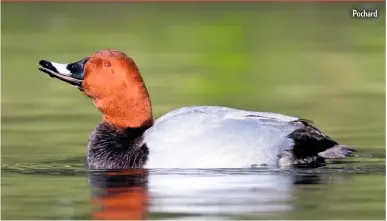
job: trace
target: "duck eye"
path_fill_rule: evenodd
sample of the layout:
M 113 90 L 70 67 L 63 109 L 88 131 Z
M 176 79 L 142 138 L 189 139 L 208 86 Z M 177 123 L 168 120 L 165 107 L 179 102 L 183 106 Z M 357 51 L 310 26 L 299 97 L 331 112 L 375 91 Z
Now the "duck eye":
M 111 63 L 106 61 L 106 62 L 103 63 L 105 67 L 111 67 Z

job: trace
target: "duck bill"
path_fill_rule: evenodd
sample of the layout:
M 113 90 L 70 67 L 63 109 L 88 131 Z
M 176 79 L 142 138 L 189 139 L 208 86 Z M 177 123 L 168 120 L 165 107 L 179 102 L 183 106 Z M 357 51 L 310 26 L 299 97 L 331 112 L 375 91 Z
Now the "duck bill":
M 54 77 L 65 82 L 69 83 L 69 84 L 77 86 L 79 88 L 81 88 L 84 77 L 84 71 L 85 65 L 88 60 L 88 58 L 86 58 L 79 61 L 73 63 L 65 64 L 58 63 L 45 60 L 41 60 L 38 65 L 40 65 L 39 70 L 47 74 L 51 77 Z

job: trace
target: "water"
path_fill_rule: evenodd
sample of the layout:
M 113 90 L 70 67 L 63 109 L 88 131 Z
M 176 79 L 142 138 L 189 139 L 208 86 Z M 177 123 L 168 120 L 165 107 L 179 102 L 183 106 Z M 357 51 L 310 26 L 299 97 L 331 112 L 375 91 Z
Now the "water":
M 3 180 L 3 188 L 27 188 L 28 192 L 13 193 L 13 200 L 8 193 L 3 193 L 9 201 L 14 201 L 18 194 L 24 193 L 22 197 L 17 199 L 17 204 L 12 207 L 7 203 L 3 212 L 3 218 L 30 219 L 173 219 L 320 219 L 383 219 L 385 215 L 385 197 L 384 193 L 385 183 L 385 166 L 382 159 L 367 162 L 355 160 L 342 163 L 334 162 L 323 168 L 313 169 L 273 170 L 259 168 L 249 169 L 178 170 L 138 170 L 116 171 L 87 171 L 77 166 L 54 166 L 52 161 L 50 169 L 40 163 L 40 168 L 36 165 L 3 165 L 3 173 L 8 177 Z
M 162 218 L 271 219 L 385 219 L 385 2 L 363 3 L 357 2 L 335 3 L 262 3 L 258 2 L 234 3 L 124 3 L 2 2 L 1 121 L 2 200 L 1 211 L 2 219 L 57 219 L 142 218 L 158 219 Z M 148 171 L 146 177 L 137 177 L 127 171 L 128 175 L 114 176 L 110 173 L 89 173 L 85 168 L 85 149 L 90 133 L 102 118 L 90 100 L 72 86 L 48 77 L 37 70 L 37 62 L 42 59 L 64 62 L 78 61 L 99 49 L 114 48 L 127 52 L 137 62 L 150 94 L 155 119 L 176 108 L 192 105 L 218 105 L 251 110 L 277 112 L 313 120 L 319 128 L 341 143 L 354 147 L 359 150 L 355 158 L 333 162 L 323 169 L 283 171 L 249 170 Z M 351 8 L 380 8 L 380 18 L 371 20 L 358 20 L 350 17 Z

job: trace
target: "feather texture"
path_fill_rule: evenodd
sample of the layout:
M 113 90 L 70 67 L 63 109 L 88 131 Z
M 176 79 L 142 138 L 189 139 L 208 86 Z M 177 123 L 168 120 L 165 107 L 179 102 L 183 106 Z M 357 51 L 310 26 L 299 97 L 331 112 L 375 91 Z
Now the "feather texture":
M 145 132 L 144 139 L 151 152 L 145 167 L 152 168 L 231 168 L 250 167 L 253 165 L 262 165 L 275 166 L 278 161 L 278 155 L 284 151 L 293 149 L 294 141 L 287 136 L 298 129 L 305 127 L 304 123 L 298 118 L 274 113 L 245 111 L 226 107 L 208 106 L 194 106 L 177 109 L 166 114 L 157 120 L 153 126 Z

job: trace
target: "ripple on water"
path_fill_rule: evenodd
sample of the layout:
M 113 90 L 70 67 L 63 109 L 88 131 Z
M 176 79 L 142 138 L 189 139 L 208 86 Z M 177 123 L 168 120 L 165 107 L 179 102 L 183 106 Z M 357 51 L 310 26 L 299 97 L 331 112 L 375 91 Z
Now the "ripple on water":
M 257 219 L 262 218 L 280 218 L 293 211 L 300 212 L 299 199 L 307 198 L 301 202 L 317 206 L 321 204 L 315 197 L 308 199 L 311 195 L 316 195 L 320 199 L 330 192 L 330 186 L 343 183 L 347 187 L 348 181 L 357 176 L 370 175 L 385 175 L 385 159 L 361 159 L 329 164 L 325 167 L 313 169 L 296 169 L 288 170 L 257 168 L 235 169 L 166 169 L 142 170 L 147 173 L 134 173 L 135 170 L 119 171 L 88 171 L 83 164 L 82 160 L 76 159 L 66 159 L 26 164 L 2 164 L 2 174 L 33 175 L 39 176 L 43 175 L 60 177 L 55 182 L 62 182 L 71 178 L 65 176 L 73 176 L 74 180 L 80 177 L 88 177 L 88 187 L 92 198 L 97 198 L 102 202 L 108 202 L 117 198 L 117 190 L 121 189 L 123 202 L 130 202 L 129 196 L 142 197 L 151 197 L 151 205 L 143 211 L 136 211 L 142 213 L 148 213 L 152 216 L 174 216 L 178 219 L 199 218 L 229 218 L 243 216 Z M 352 192 L 359 193 L 365 185 L 360 182 L 351 180 L 353 190 L 347 188 L 339 191 L 345 196 L 349 195 L 353 198 Z M 349 203 L 332 197 L 331 204 L 343 205 Z M 89 199 L 85 196 L 83 204 L 89 204 Z M 49 186 L 51 181 L 42 181 Z M 106 207 L 106 213 L 110 215 L 110 210 Z M 122 207 L 126 210 L 120 212 L 127 213 L 127 207 Z M 87 191 L 87 189 L 69 191 Z M 115 191 L 110 191 L 111 187 Z
M 193 175 L 198 176 L 203 175 L 207 176 L 226 175 L 224 174 L 233 175 L 262 174 L 295 174 L 293 173 L 302 174 L 322 174 L 339 173 L 350 174 L 355 173 L 378 174 L 385 174 L 386 167 L 384 158 L 363 157 L 353 160 L 333 161 L 324 167 L 307 169 L 293 169 L 289 170 L 270 168 L 247 168 L 239 169 L 231 168 L 209 169 L 148 169 L 149 173 L 160 175 Z M 69 158 L 71 159 L 66 159 L 38 162 L 40 163 L 12 164 L 2 164 L 2 172 L 8 173 L 29 174 L 54 175 L 86 175 L 89 171 L 83 162 L 83 159 L 75 158 Z

